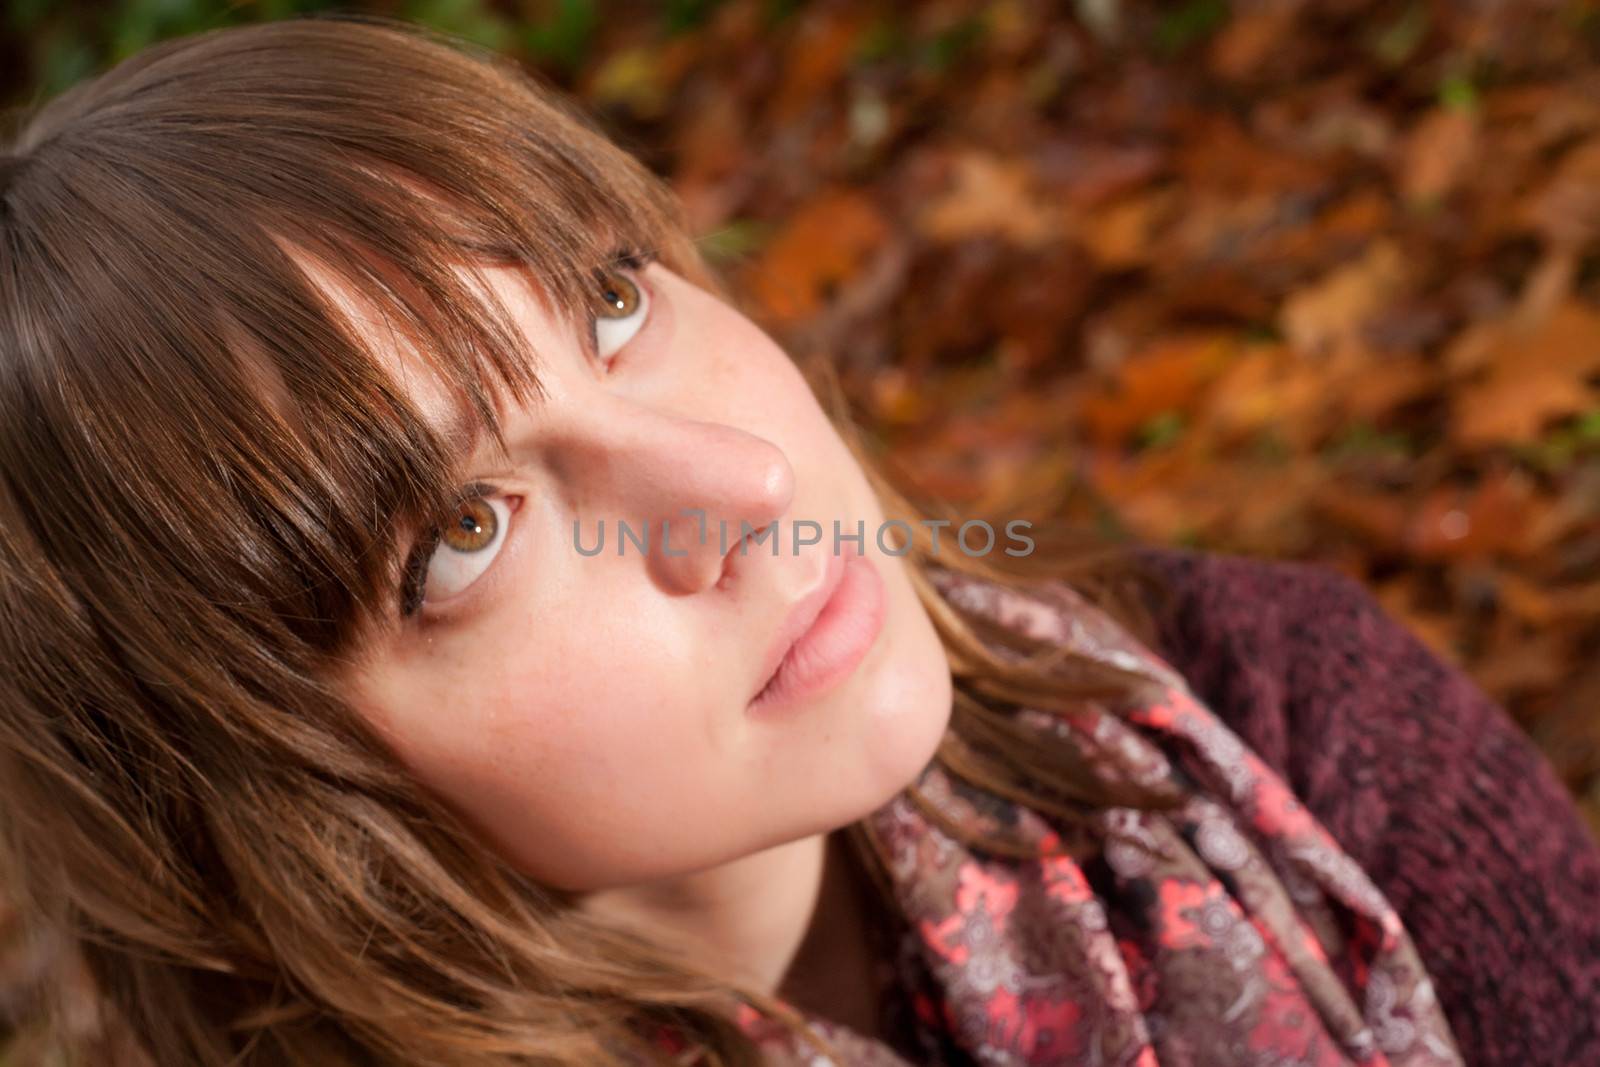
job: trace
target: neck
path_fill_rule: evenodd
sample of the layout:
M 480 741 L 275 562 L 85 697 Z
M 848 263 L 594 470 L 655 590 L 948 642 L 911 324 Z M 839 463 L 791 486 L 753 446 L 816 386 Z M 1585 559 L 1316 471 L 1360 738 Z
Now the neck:
M 598 891 L 586 895 L 582 903 L 584 910 L 622 920 L 650 935 L 663 933 L 694 948 L 699 963 L 716 976 L 750 983 L 770 994 L 777 989 L 803 941 L 820 897 L 827 852 L 825 833 L 783 844 L 713 868 L 665 880 Z
M 880 1018 L 880 991 L 870 926 L 873 919 L 867 896 L 876 892 L 856 862 L 841 831 L 829 836 L 824 874 L 817 907 L 803 941 L 784 978 L 780 994 L 788 1002 L 846 1026 L 862 1036 L 882 1038 Z
M 708 870 L 659 882 L 591 893 L 582 901 L 584 909 L 619 918 L 650 933 L 664 931 L 697 949 L 700 962 L 713 974 L 748 983 L 797 1007 L 844 1024 L 865 1035 L 876 1035 L 878 1003 L 864 894 L 871 890 L 855 869 L 841 832 L 799 839 Z

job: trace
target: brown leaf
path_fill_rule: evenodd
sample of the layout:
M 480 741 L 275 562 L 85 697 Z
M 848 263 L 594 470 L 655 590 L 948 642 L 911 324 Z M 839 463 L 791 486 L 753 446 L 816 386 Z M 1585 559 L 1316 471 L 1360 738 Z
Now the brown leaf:
M 1457 641 L 1460 627 L 1457 619 L 1447 614 L 1419 608 L 1416 604 L 1417 581 L 1414 575 L 1407 574 L 1379 585 L 1374 590 L 1374 595 L 1385 610 L 1399 620 L 1436 654 L 1449 663 L 1462 667 Z
M 1111 376 L 1083 398 L 1078 415 L 1089 437 L 1100 446 L 1123 445 L 1132 433 L 1153 418 L 1171 412 L 1189 412 L 1199 394 L 1223 372 L 1238 350 L 1236 340 L 1226 335 L 1196 334 L 1163 338 L 1130 356 Z
M 1582 413 L 1600 404 L 1600 393 L 1558 370 L 1546 367 L 1528 370 L 1525 374 L 1502 373 L 1458 392 L 1451 427 L 1453 438 L 1460 447 L 1474 448 L 1533 441 L 1539 437 L 1547 424 L 1555 419 Z
M 1298 9 L 1295 5 L 1277 4 L 1236 13 L 1212 42 L 1209 55 L 1211 69 L 1220 77 L 1235 80 L 1247 79 L 1255 73 L 1280 45 L 1293 24 Z
M 1301 353 L 1314 354 L 1321 353 L 1338 341 L 1354 337 L 1366 320 L 1396 296 L 1407 275 L 1404 262 L 1397 246 L 1390 241 L 1381 240 L 1372 244 L 1362 258 L 1330 273 L 1314 284 L 1294 294 L 1287 300 L 1279 317 L 1280 327 L 1292 346 Z
M 1271 555 L 1296 554 L 1303 550 L 1305 499 L 1316 478 L 1309 465 L 1267 466 L 1247 460 L 1227 461 L 1195 449 L 1165 449 L 1120 461 L 1103 452 L 1093 452 L 1085 470 L 1091 485 L 1117 506 L 1118 515 L 1141 537 L 1171 543 L 1193 537 L 1228 543 L 1247 553 Z M 1272 485 L 1272 492 L 1261 492 L 1263 485 Z
M 1327 186 L 1330 176 L 1326 167 L 1319 161 L 1251 134 L 1231 115 L 1222 111 L 1195 111 L 1182 126 L 1183 141 L 1176 152 L 1176 170 L 1213 194 L 1247 197 L 1258 194 L 1283 195 L 1292 192 L 1318 190 Z
M 823 193 L 796 212 L 750 268 L 747 276 L 749 289 L 772 319 L 780 323 L 801 319 L 820 311 L 829 292 L 851 277 L 889 235 L 889 226 L 869 196 L 853 189 L 840 189 Z
M 1462 108 L 1435 107 L 1411 131 L 1405 143 L 1400 164 L 1400 188 L 1405 199 L 1414 204 L 1425 204 L 1439 201 L 1449 195 L 1478 158 L 1481 146 L 1479 119 L 1475 112 Z
M 964 152 L 954 158 L 954 185 L 924 210 L 917 220 L 918 229 L 934 241 L 951 241 L 994 233 L 1022 246 L 1036 246 L 1055 239 L 1060 235 L 1059 213 L 1036 196 L 1034 174 L 1026 162 L 978 152 Z
M 1312 492 L 1311 503 L 1317 513 L 1335 525 L 1359 536 L 1377 548 L 1396 549 L 1405 542 L 1408 523 L 1407 506 L 1399 495 L 1328 481 Z
M 1398 407 L 1435 391 L 1440 386 L 1441 376 L 1437 368 L 1427 361 L 1413 355 L 1395 355 L 1364 360 L 1359 371 L 1349 374 L 1339 382 L 1336 393 L 1340 410 L 1343 418 L 1377 423 Z
M 767 121 L 777 128 L 795 122 L 802 113 L 812 108 L 838 84 L 866 24 L 866 10 L 836 7 L 808 7 L 799 17 L 799 27 L 789 40 L 790 47 L 781 68 L 781 79 L 767 109 Z
M 1052 195 L 1079 209 L 1091 208 L 1115 197 L 1136 190 L 1159 172 L 1165 159 L 1162 149 L 1155 145 L 1138 143 L 1132 144 L 1059 137 L 1044 140 L 1029 152 L 1040 181 Z
M 1455 486 L 1437 486 L 1424 496 L 1409 523 L 1408 544 L 1418 558 L 1445 561 L 1475 560 L 1491 557 L 1519 558 L 1528 554 L 1528 532 L 1536 520 L 1536 514 L 1549 508 L 1549 501 L 1539 496 L 1528 475 L 1516 468 L 1505 468 L 1485 476 L 1474 489 Z
M 1159 189 L 1118 199 L 1084 214 L 1067 213 L 1066 226 L 1105 269 L 1115 270 L 1143 265 L 1153 257 L 1155 236 L 1182 202 L 1174 189 Z
M 1600 405 L 1600 391 L 1587 383 L 1586 378 L 1600 371 L 1600 315 L 1576 300 L 1567 300 L 1542 321 L 1527 327 L 1512 321 L 1495 328 L 1479 327 L 1478 351 L 1472 359 L 1489 367 L 1483 379 L 1459 389 L 1455 396 L 1450 431 L 1458 446 L 1473 448 L 1536 440 L 1550 420 L 1585 412 Z
M 1538 585 L 1512 572 L 1506 571 L 1497 576 L 1497 596 L 1510 614 L 1532 626 L 1544 628 L 1559 627 L 1575 633 L 1577 627 L 1600 618 L 1600 581 L 1569 587 L 1550 587 Z
M 1600 237 L 1600 136 L 1584 142 L 1565 154 L 1550 177 L 1522 202 L 1518 216 L 1522 221 L 1555 243 L 1576 246 Z
M 1245 441 L 1270 428 L 1299 451 L 1305 449 L 1320 432 L 1328 398 L 1325 376 L 1317 365 L 1298 358 L 1283 345 L 1255 345 L 1242 352 L 1222 373 L 1197 419 L 1199 427 L 1225 441 Z

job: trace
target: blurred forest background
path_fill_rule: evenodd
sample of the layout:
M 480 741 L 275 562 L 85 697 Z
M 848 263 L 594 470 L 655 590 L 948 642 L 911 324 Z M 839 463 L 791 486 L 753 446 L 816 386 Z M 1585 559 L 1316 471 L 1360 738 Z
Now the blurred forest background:
M 710 257 L 730 274 L 749 312 L 793 352 L 829 351 L 872 438 L 922 490 L 973 512 L 1022 494 L 1040 523 L 1069 519 L 1156 542 L 1323 563 L 1359 579 L 1442 655 L 1464 667 L 1537 740 L 1600 830 L 1600 0 L 1095 0 L 890 3 L 781 0 L 399 0 L 340 8 L 413 18 L 508 53 L 584 101 L 611 134 L 675 184 Z M 10 0 L 0 44 L 0 100 L 15 104 L 55 92 L 152 41 L 205 28 L 327 9 L 308 0 L 221 4 L 183 0 Z

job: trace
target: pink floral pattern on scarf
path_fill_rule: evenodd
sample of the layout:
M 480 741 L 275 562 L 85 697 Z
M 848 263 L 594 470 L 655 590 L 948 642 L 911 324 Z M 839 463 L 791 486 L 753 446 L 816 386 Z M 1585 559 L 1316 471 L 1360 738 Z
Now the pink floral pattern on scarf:
M 841 1052 L 842 1064 L 817 1055 L 774 1022 L 745 1007 L 739 1023 L 767 1049 L 771 1062 L 826 1067 L 901 1067 L 918 1064 L 1278 1067 L 1459 1067 L 1463 1062 L 1413 943 L 1382 894 L 1268 766 L 1196 698 L 1180 675 L 1104 613 L 1061 584 L 1027 595 L 941 569 L 931 575 L 956 606 L 1084 655 L 1139 671 L 1151 680 L 1149 696 L 1119 709 L 1090 702 L 1068 717 L 1022 708 L 1020 718 L 1041 730 L 1076 735 L 1100 775 L 1181 789 L 1182 805 L 1167 813 L 1110 808 L 1095 815 L 1095 856 L 1079 864 L 1064 827 L 1026 807 L 980 792 L 930 762 L 913 787 L 960 826 L 1028 843 L 1036 858 L 1021 860 L 967 847 L 931 823 L 904 791 L 864 821 L 889 870 L 906 926 L 898 968 L 921 1048 L 915 1060 L 822 1018 L 809 1022 Z

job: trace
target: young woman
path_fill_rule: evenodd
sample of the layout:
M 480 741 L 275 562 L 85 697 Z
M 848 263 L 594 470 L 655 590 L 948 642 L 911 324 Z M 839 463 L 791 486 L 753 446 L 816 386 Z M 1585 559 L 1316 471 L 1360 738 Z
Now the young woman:
M 21 1016 L 16 1060 L 172 1067 L 218 1064 L 1565 1064 L 1600 1061 L 1600 856 L 1552 774 L 1497 707 L 1331 571 L 1161 549 L 1056 551 L 1038 539 L 926 522 L 876 476 L 814 382 L 727 301 L 657 178 L 513 68 L 404 27 L 366 20 L 302 20 L 216 32 L 154 47 L 33 114 L 0 160 L 0 888 L 47 972 Z

